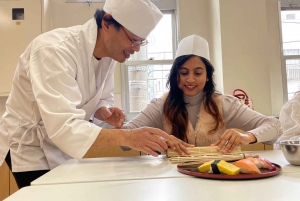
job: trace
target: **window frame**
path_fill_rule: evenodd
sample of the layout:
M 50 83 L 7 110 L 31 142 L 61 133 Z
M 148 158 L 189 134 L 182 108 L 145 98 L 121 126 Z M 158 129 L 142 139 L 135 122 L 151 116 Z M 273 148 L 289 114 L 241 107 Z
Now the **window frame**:
M 125 62 L 121 63 L 121 68 L 122 88 L 122 107 L 126 117 L 127 122 L 136 116 L 141 112 L 130 112 L 129 91 L 129 90 L 128 67 L 133 65 L 137 66 L 148 65 L 172 65 L 174 60 L 172 59 L 170 60 L 146 60 L 132 61 L 128 61 L 126 60 Z M 178 18 L 177 13 L 175 9 L 171 9 L 169 10 L 162 10 L 160 11 L 164 14 L 171 14 L 172 18 L 172 22 L 173 50 L 173 57 L 174 59 L 175 55 L 177 49 L 178 39 L 178 25 L 177 20 Z
M 286 70 L 287 60 L 300 59 L 300 54 L 298 55 L 286 55 L 284 54 L 283 41 L 283 33 L 282 24 L 281 13 L 282 11 L 295 10 L 300 11 L 300 8 L 298 7 L 281 7 L 280 14 L 280 26 L 279 24 L 281 31 L 281 48 L 282 68 L 282 73 L 283 91 L 283 97 L 284 103 L 288 101 L 289 99 L 288 89 L 287 74 Z

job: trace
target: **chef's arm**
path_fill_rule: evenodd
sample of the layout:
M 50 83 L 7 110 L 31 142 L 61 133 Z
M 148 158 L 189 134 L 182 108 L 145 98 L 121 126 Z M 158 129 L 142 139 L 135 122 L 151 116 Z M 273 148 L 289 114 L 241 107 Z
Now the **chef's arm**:
M 128 130 L 122 129 L 104 129 L 102 128 L 99 134 L 91 147 L 95 147 L 102 148 L 100 147 L 122 146 L 126 146 L 136 150 L 145 152 L 153 156 L 158 156 L 158 154 L 154 151 L 158 151 L 162 153 L 168 148 L 168 146 L 163 139 L 168 139 L 169 135 L 159 129 L 147 127 L 141 128 Z
M 150 127 L 142 127 L 142 128 L 123 130 L 125 129 L 104 129 L 102 128 L 99 134 L 91 147 L 98 147 L 121 146 L 125 146 L 149 154 L 153 156 L 157 156 L 159 155 L 154 151 L 158 151 L 163 154 L 168 147 L 176 151 L 181 155 L 189 155 L 190 153 L 186 147 L 193 147 L 193 146 L 171 135 L 169 135 L 163 131 L 159 129 Z

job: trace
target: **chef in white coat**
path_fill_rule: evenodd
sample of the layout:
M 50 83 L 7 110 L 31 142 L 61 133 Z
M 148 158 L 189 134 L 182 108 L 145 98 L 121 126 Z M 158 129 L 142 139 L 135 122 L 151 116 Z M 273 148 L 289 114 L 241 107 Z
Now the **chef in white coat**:
M 275 143 L 274 149 L 280 149 L 280 145 L 279 142 L 283 140 L 300 140 L 300 92 L 295 93 L 295 94 L 292 99 L 285 103 L 285 104 L 281 109 L 279 117 L 279 119 L 281 123 L 283 131 L 282 135 L 277 139 L 277 143 Z
M 129 130 L 105 129 L 89 121 L 103 120 L 119 129 L 126 117 L 121 110 L 114 107 L 114 85 L 113 74 L 116 61 L 123 62 L 142 46 L 147 44 L 146 38 L 163 16 L 156 6 L 148 0 L 107 0 L 102 10 L 97 10 L 94 17 L 83 25 L 53 30 L 43 34 L 34 39 L 21 56 L 13 79 L 13 83 L 10 94 L 6 103 L 6 111 L 0 123 L 0 166 L 6 160 L 17 182 L 19 188 L 30 185 L 30 182 L 62 163 L 71 158 L 81 159 L 91 147 L 126 146 L 156 156 L 155 150 L 162 152 L 169 146 L 173 146 L 181 141 L 172 141 L 166 133 L 158 129 L 152 128 L 142 128 Z

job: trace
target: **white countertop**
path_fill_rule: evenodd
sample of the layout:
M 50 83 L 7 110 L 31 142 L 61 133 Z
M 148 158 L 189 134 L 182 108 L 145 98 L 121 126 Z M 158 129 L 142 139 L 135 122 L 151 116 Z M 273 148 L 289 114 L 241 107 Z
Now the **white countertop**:
M 295 172 L 291 173 L 281 173 L 273 177 L 253 180 L 237 180 L 233 181 L 227 180 L 215 180 L 192 177 L 178 178 L 153 179 L 137 180 L 131 180 L 104 182 L 76 183 L 68 184 L 47 185 L 33 186 L 23 188 L 6 199 L 5 201 L 51 201 L 55 200 L 72 201 L 92 201 L 96 200 L 115 201 L 154 201 L 184 201 L 182 200 L 191 201 L 201 200 L 208 201 L 259 201 L 263 200 L 280 201 L 292 201 L 299 200 L 300 196 L 300 172 Z
M 157 157 L 147 156 L 135 156 L 133 157 L 117 157 L 97 158 L 83 159 L 79 161 L 75 159 L 72 159 L 54 169 L 31 183 L 32 186 L 38 185 L 59 184 L 75 183 L 94 182 L 113 181 L 132 180 L 151 179 L 174 178 L 186 178 L 190 176 L 177 172 L 177 164 L 172 164 L 165 158 L 161 156 Z M 283 174 L 284 173 L 300 172 L 300 166 L 294 166 L 289 164 L 284 157 L 281 150 L 272 150 L 268 151 L 264 151 L 246 152 L 249 153 L 253 153 L 265 158 L 281 166 Z
M 92 182 L 103 181 L 112 181 L 127 180 L 146 179 L 161 178 L 184 177 L 188 177 L 185 175 L 177 172 L 176 164 L 171 164 L 168 159 L 162 156 L 157 157 L 147 156 L 135 156 L 131 157 L 115 157 L 97 158 L 83 159 L 79 161 L 75 159 L 72 159 L 61 165 L 57 167 L 41 177 L 32 182 L 31 185 L 59 184 L 68 183 Z

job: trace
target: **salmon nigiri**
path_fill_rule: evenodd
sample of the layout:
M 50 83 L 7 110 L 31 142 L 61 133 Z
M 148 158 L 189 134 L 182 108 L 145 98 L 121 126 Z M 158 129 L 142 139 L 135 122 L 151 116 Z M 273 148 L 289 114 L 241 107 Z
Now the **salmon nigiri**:
M 234 165 L 240 168 L 240 172 L 243 173 L 259 174 L 261 173 L 260 171 L 255 164 L 250 161 L 246 159 L 242 159 L 240 160 L 235 162 Z
M 253 157 L 245 159 L 248 160 L 252 162 L 259 168 L 265 168 L 273 171 L 276 170 L 276 166 L 271 163 L 271 162 L 264 158 L 251 158 Z

